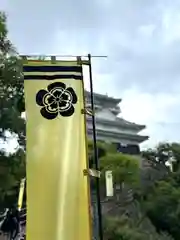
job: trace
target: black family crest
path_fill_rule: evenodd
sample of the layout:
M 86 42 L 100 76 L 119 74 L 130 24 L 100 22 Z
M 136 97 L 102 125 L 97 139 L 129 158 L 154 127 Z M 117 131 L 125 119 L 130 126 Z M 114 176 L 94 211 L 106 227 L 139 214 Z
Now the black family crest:
M 55 82 L 53 83 L 52 83 L 47 86 L 47 90 L 41 89 L 36 95 L 36 103 L 40 106 L 42 107 L 40 111 L 41 115 L 45 118 L 51 120 L 57 117 L 59 115 L 58 114 L 64 117 L 67 117 L 72 116 L 75 110 L 73 104 L 77 104 L 77 96 L 75 92 L 72 87 L 68 87 L 67 89 L 65 84 L 61 82 Z

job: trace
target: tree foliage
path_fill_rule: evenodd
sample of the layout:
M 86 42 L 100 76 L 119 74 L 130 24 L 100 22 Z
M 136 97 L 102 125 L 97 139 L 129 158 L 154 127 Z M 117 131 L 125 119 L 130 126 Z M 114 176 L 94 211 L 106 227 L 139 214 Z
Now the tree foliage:
M 158 233 L 153 229 L 149 226 L 147 230 L 143 225 L 141 226 L 137 226 L 136 222 L 138 221 L 134 219 L 133 221 L 126 216 L 123 215 L 115 218 L 109 217 L 104 220 L 104 239 L 107 240 L 156 240 L 173 240 L 173 238 L 169 235 L 163 232 L 159 233 Z
M 164 181 L 160 181 L 151 193 L 150 193 L 146 202 L 146 206 L 147 214 L 155 226 L 158 231 L 166 231 L 170 233 L 175 239 L 179 239 L 180 237 L 180 221 L 179 223 L 180 215 L 180 191 L 179 189 L 172 186 L 171 183 Z
M 124 183 L 131 185 L 131 186 L 137 183 L 139 179 L 139 162 L 138 158 L 132 157 L 132 156 L 120 153 L 108 153 L 108 154 L 104 156 L 100 159 L 100 164 L 102 173 L 104 176 L 104 174 L 107 170 L 111 170 L 113 175 L 113 179 L 115 184 L 119 184 L 121 185 Z
M 20 113 L 17 107 L 17 104 L 20 98 L 22 98 L 23 94 L 22 68 L 21 63 L 19 57 L 10 41 L 7 36 L 8 32 L 6 22 L 6 15 L 2 12 L 0 12 L 0 135 L 1 141 L 5 141 L 9 145 L 9 137 L 7 137 L 7 132 L 10 138 L 16 138 L 19 143 L 19 149 L 14 153 L 6 153 L 1 146 L 0 151 L 0 207 L 4 206 L 5 202 L 7 203 L 10 198 L 14 201 L 15 194 L 12 188 L 18 184 L 21 178 L 21 177 L 25 175 L 25 156 L 23 149 L 25 142 L 25 123 L 21 116 L 21 111 Z
M 108 169 L 112 169 L 115 181 L 130 181 L 131 187 L 135 194 L 137 190 L 132 184 L 136 179 L 140 178 L 140 184 L 138 190 L 138 194 L 141 196 L 138 199 L 138 204 L 135 204 L 135 198 L 133 203 L 125 206 L 127 215 L 118 215 L 108 218 L 104 224 L 104 228 L 105 239 L 124 239 L 128 240 L 135 239 L 142 240 L 140 239 L 175 240 L 180 239 L 180 227 L 179 223 L 180 217 L 180 201 L 179 203 L 180 195 L 180 170 L 179 166 L 180 158 L 180 144 L 176 143 L 161 143 L 155 148 L 142 152 L 143 160 L 148 163 L 139 172 L 134 171 L 134 176 L 129 178 L 128 174 L 128 164 L 124 164 L 127 160 L 131 162 L 132 157 L 128 160 L 129 156 L 124 157 L 124 155 L 119 153 L 106 155 L 101 158 L 101 166 L 103 171 Z M 171 172 L 167 164 L 174 157 L 173 166 L 173 172 Z M 147 179 L 147 174 L 151 174 L 149 176 Z M 120 174 L 122 178 L 118 178 Z M 134 164 L 131 169 L 134 169 Z M 120 204 L 120 205 L 122 209 L 122 204 Z
M 169 233 L 175 240 L 180 238 L 180 224 L 179 226 L 180 215 L 179 211 L 180 201 L 179 202 L 180 196 L 180 164 L 179 166 L 180 160 L 180 144 L 176 143 L 160 143 L 152 152 L 154 154 L 150 154 L 150 151 L 142 153 L 147 156 L 148 155 L 147 159 L 151 159 L 152 162 L 158 162 L 159 165 L 164 166 L 158 168 L 158 172 L 160 177 L 159 179 L 155 174 L 153 177 L 153 185 L 149 191 L 145 193 L 146 197 L 144 201 L 144 208 L 146 212 L 148 217 L 149 217 L 156 228 L 158 232 L 165 231 Z M 173 169 L 172 167 L 173 172 L 169 171 L 169 168 L 165 164 L 173 157 L 174 158 L 173 165 Z M 154 166 L 152 164 L 152 169 Z

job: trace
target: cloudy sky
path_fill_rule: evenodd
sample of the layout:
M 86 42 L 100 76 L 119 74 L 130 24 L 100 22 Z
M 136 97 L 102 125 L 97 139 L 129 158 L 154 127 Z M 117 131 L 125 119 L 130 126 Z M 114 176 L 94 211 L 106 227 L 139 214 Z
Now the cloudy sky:
M 22 0 L 0 0 L 0 9 L 6 11 L 8 15 L 9 36 L 11 40 L 17 48 L 20 54 L 38 54 L 42 55 L 57 54 L 71 54 L 80 55 L 90 53 L 94 55 L 108 55 L 108 59 L 93 59 L 94 88 L 96 92 L 103 93 L 116 97 L 121 97 L 123 100 L 121 104 L 122 112 L 121 116 L 136 123 L 147 124 L 147 129 L 141 133 L 150 135 L 150 140 L 143 144 L 144 147 L 151 146 L 160 141 L 180 141 L 180 136 L 179 132 L 180 126 L 180 0 L 93 0 L 89 1 L 77 0 L 55 0 L 51 1 L 37 0 L 26 1 Z

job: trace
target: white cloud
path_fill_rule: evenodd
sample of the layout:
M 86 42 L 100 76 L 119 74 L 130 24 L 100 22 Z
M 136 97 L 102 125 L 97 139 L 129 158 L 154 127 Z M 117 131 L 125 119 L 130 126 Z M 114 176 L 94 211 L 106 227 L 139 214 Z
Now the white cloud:
M 145 122 L 149 124 L 151 123 L 164 122 L 168 121 L 172 121 L 171 118 L 173 116 L 169 116 L 169 111 L 172 107 L 176 105 L 178 106 L 180 103 L 180 97 L 179 95 L 175 95 L 164 93 L 157 94 L 153 95 L 145 92 L 144 93 L 140 92 L 137 88 L 133 88 L 127 90 L 123 92 L 123 101 L 122 103 L 123 113 L 126 118 L 130 119 L 134 118 L 135 122 L 141 123 Z
M 180 8 L 179 11 L 175 10 L 171 8 L 167 10 L 166 9 L 163 15 L 162 22 L 162 29 L 164 37 L 164 43 L 168 44 L 174 41 L 180 40 Z
M 122 111 L 122 115 L 127 119 L 135 122 L 141 124 L 146 124 L 147 128 L 142 133 L 150 136 L 150 140 L 142 144 L 142 147 L 147 147 L 157 145 L 159 141 L 180 141 L 180 137 L 178 133 L 176 136 L 175 132 L 179 130 L 180 124 L 179 117 L 175 118 L 176 113 L 177 113 L 180 106 L 180 98 L 179 94 L 174 95 L 170 94 L 164 93 L 153 95 L 148 93 L 144 93 L 140 92 L 137 88 L 133 88 L 123 92 L 123 100 L 121 104 Z M 172 113 L 172 108 L 174 110 Z
M 156 28 L 157 27 L 153 24 L 148 24 L 150 25 L 144 25 L 143 27 L 143 25 L 139 27 L 139 31 L 142 36 L 143 37 L 147 37 L 147 38 L 151 37 L 153 33 Z

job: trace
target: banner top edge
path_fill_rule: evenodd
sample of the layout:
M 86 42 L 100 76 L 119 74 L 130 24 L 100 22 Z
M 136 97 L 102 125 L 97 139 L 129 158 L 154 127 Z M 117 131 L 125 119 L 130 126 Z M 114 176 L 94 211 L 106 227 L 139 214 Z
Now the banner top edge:
M 84 64 L 84 61 L 80 62 L 76 60 L 77 61 L 63 60 L 57 60 L 54 62 L 53 62 L 50 60 L 26 60 L 22 59 L 23 65 L 28 66 L 48 66 L 46 65 L 53 66 L 51 65 L 56 66 L 80 66 Z

